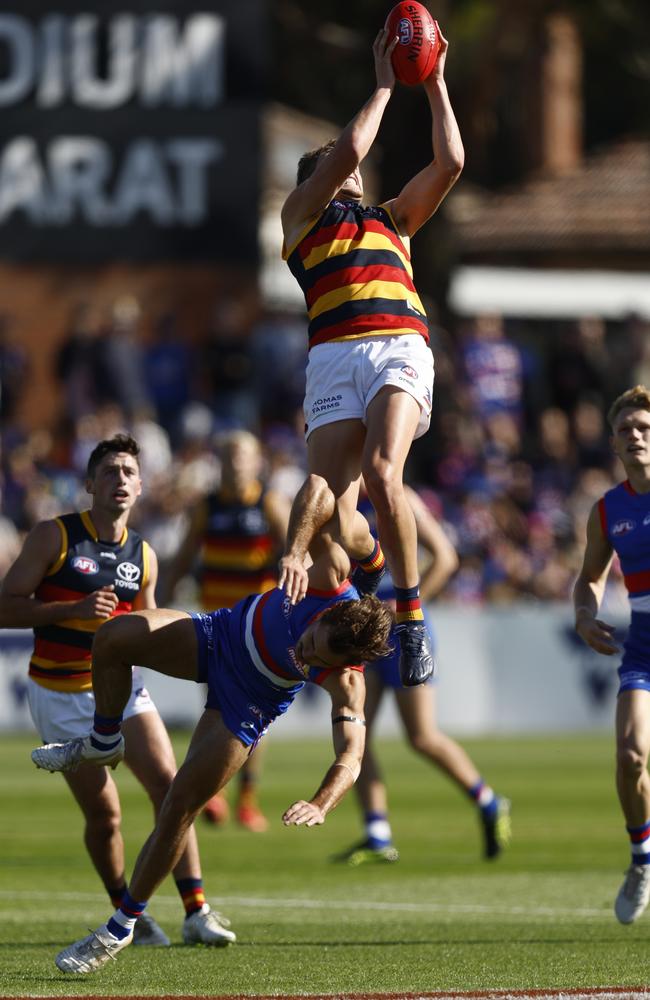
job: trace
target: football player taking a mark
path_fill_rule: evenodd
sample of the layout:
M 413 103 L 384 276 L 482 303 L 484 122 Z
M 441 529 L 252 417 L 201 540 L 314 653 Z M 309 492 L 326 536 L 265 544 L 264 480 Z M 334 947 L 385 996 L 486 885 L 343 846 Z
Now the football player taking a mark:
M 98 630 L 93 647 L 93 681 L 97 713 L 91 732 L 83 738 L 37 748 L 31 755 L 38 767 L 60 771 L 81 765 L 116 765 L 123 757 L 122 719 L 129 692 L 132 661 L 168 675 L 209 685 L 206 708 L 194 731 L 186 758 L 167 793 L 153 831 L 140 852 L 126 895 L 108 922 L 59 953 L 55 964 L 64 972 L 87 973 L 97 970 L 132 941 L 134 925 L 158 885 L 179 861 L 194 819 L 203 806 L 239 770 L 274 718 L 285 712 L 307 680 L 321 685 L 329 694 L 335 759 L 312 798 L 294 801 L 283 814 L 284 825 L 319 825 L 358 777 L 365 742 L 363 662 L 385 655 L 394 616 L 375 596 L 359 597 L 349 580 L 350 562 L 344 550 L 326 534 L 313 538 L 324 508 L 333 516 L 336 502 L 324 479 L 310 476 L 296 498 L 300 517 L 289 526 L 291 558 L 304 559 L 310 545 L 309 589 L 298 604 L 280 588 L 247 597 L 230 609 L 195 614 L 165 609 L 138 611 L 111 621 Z
M 612 656 L 620 652 L 612 626 L 597 617 L 614 552 L 618 556 L 628 594 L 631 613 L 630 625 L 618 673 L 620 679 L 616 715 L 616 785 L 630 843 L 631 862 L 615 902 L 615 915 L 622 924 L 631 924 L 644 912 L 650 898 L 650 779 L 647 768 L 650 745 L 650 390 L 639 385 L 626 391 L 613 402 L 608 414 L 614 451 L 622 464 L 627 478 L 608 492 L 594 505 L 589 516 L 584 560 L 573 594 L 576 630 L 585 643 L 599 653 Z
M 373 46 L 376 81 L 374 93 L 345 128 L 337 140 L 303 155 L 298 165 L 297 184 L 284 203 L 281 215 L 284 239 L 283 256 L 304 293 L 310 322 L 305 411 L 309 471 L 325 478 L 336 496 L 338 538 L 350 553 L 359 547 L 354 537 L 354 519 L 361 471 L 377 514 L 378 532 L 394 581 L 402 683 L 411 686 L 422 682 L 434 672 L 431 650 L 421 608 L 414 518 L 404 494 L 402 479 L 405 461 L 413 439 L 427 432 L 430 420 L 433 373 L 426 314 L 413 282 L 409 240 L 435 212 L 459 176 L 464 162 L 463 145 L 445 85 L 444 70 L 448 44 L 443 37 L 434 71 L 423 83 L 432 114 L 432 161 L 406 184 L 397 196 L 377 206 L 364 207 L 360 165 L 372 147 L 396 82 L 390 57 L 397 41 L 382 29 Z M 370 564 L 382 557 L 378 543 L 363 555 Z
M 86 735 L 95 720 L 98 734 L 103 732 L 101 715 L 97 715 L 93 692 L 91 651 L 94 637 L 109 619 L 118 620 L 134 607 L 153 609 L 158 564 L 154 552 L 138 534 L 127 527 L 129 515 L 142 490 L 137 442 L 127 434 L 100 441 L 88 459 L 86 489 L 93 499 L 89 510 L 38 523 L 27 537 L 21 553 L 5 577 L 0 595 L 0 626 L 33 629 L 35 638 L 27 682 L 30 711 L 37 731 L 47 742 L 71 740 Z M 118 790 L 106 766 L 65 772 L 65 779 L 84 816 L 84 844 L 113 904 L 119 907 L 126 894 L 125 865 Z M 157 815 L 177 769 L 169 736 L 137 670 L 130 665 L 124 671 L 124 759 L 151 799 Z M 196 835 L 191 828 L 174 868 L 174 878 L 186 912 L 183 928 L 184 942 L 225 945 L 236 938 L 224 920 L 206 904 Z M 135 923 L 134 944 L 168 946 L 171 940 L 147 913 Z

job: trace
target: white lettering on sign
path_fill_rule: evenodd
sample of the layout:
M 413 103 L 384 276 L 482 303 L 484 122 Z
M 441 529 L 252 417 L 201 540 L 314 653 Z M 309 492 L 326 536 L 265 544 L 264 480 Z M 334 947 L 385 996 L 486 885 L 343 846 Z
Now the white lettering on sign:
M 160 14 L 139 17 L 131 14 L 118 14 L 103 22 L 94 14 L 71 16 L 51 14 L 37 25 L 16 14 L 0 14 L 0 50 L 6 51 L 7 74 L 0 78 L 0 107 L 15 104 L 33 92 L 37 107 L 50 108 L 69 100 L 80 107 L 102 110 L 117 108 L 135 98 L 142 106 L 211 107 L 223 101 L 225 70 L 225 21 L 216 14 L 200 13 L 188 17 L 182 25 L 176 17 Z M 106 66 L 102 63 L 101 51 L 106 51 Z
M 175 137 L 161 143 L 146 139 L 136 139 L 128 145 L 120 163 L 115 164 L 113 149 L 103 140 L 90 137 L 60 137 L 52 141 L 46 149 L 43 162 L 34 139 L 24 136 L 12 139 L 0 153 L 0 224 L 16 211 L 23 211 L 32 222 L 43 225 L 68 225 L 75 217 L 93 226 L 128 224 L 141 211 L 161 226 L 181 225 L 195 226 L 206 217 L 208 206 L 207 170 L 223 156 L 222 143 L 212 139 Z M 110 179 L 115 173 L 111 191 Z

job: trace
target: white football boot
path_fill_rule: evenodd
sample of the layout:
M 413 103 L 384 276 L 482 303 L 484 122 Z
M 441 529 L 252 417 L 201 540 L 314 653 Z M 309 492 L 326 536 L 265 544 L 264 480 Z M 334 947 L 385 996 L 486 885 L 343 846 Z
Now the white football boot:
M 186 918 L 183 924 L 183 941 L 187 944 L 202 944 L 212 946 L 225 946 L 237 940 L 235 933 L 228 929 L 230 925 L 230 921 L 219 913 L 212 910 L 206 902 L 203 907 Z
M 92 746 L 90 733 L 83 737 L 79 737 L 60 743 L 50 743 L 34 749 L 31 754 L 31 758 L 37 767 L 53 772 L 74 771 L 80 764 L 85 763 L 98 766 L 108 766 L 114 769 L 124 756 L 124 738 L 120 733 L 118 745 L 109 750 L 102 750 Z
M 615 901 L 615 915 L 621 924 L 629 924 L 635 921 L 645 910 L 650 900 L 650 865 L 639 865 L 631 864 L 626 873 L 625 879 Z
M 86 974 L 97 971 L 105 965 L 108 961 L 115 960 L 117 953 L 130 944 L 133 938 L 132 934 L 122 940 L 115 938 L 108 930 L 105 924 L 95 931 L 64 949 L 56 956 L 55 963 L 62 972 L 69 973 Z
M 151 916 L 146 913 L 142 913 L 137 919 L 134 927 L 133 936 L 133 946 L 164 947 L 169 947 L 171 942 L 168 936 Z

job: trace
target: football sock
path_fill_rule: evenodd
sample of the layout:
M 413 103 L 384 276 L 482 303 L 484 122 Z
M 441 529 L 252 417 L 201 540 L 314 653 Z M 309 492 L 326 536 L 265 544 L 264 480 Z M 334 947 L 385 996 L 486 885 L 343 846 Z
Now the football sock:
M 182 900 L 186 913 L 186 917 L 190 916 L 194 913 L 202 909 L 206 902 L 203 886 L 202 878 L 184 878 L 175 880 L 177 888 Z
M 391 828 L 385 813 L 369 811 L 365 815 L 365 824 L 367 839 L 367 846 L 374 851 L 391 845 L 392 841 L 392 833 Z
M 374 577 L 382 573 L 385 567 L 385 558 L 379 541 L 375 540 L 374 547 L 370 555 L 363 559 L 357 560 L 357 565 L 366 573 Z
M 114 888 L 105 887 L 113 905 L 116 909 L 119 908 L 127 890 L 126 882 L 119 887 Z
M 93 727 L 90 734 L 90 742 L 92 746 L 99 750 L 108 752 L 116 747 L 120 743 L 122 715 L 115 717 L 105 717 L 95 712 Z
M 404 588 L 394 587 L 396 606 L 396 612 L 395 616 L 397 625 L 422 623 L 424 618 L 419 595 L 419 584 L 411 588 Z
M 126 891 L 119 907 L 106 925 L 108 930 L 113 936 L 119 940 L 123 940 L 131 935 L 136 922 L 138 918 L 145 910 L 147 902 L 137 902 L 132 899 L 128 891 Z
M 650 864 L 650 820 L 639 827 L 626 827 L 630 838 L 632 862 L 635 865 L 645 865 Z
M 489 819 L 494 817 L 497 811 L 498 805 L 498 799 L 492 788 L 481 779 L 468 789 L 468 793 L 478 806 L 483 816 Z

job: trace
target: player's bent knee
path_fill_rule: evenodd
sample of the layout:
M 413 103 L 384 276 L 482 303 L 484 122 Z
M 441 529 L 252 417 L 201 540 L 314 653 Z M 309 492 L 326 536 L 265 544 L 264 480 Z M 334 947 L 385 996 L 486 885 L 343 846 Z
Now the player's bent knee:
M 617 767 L 623 774 L 638 777 L 645 771 L 647 764 L 647 755 L 643 754 L 634 747 L 622 744 L 617 747 Z

